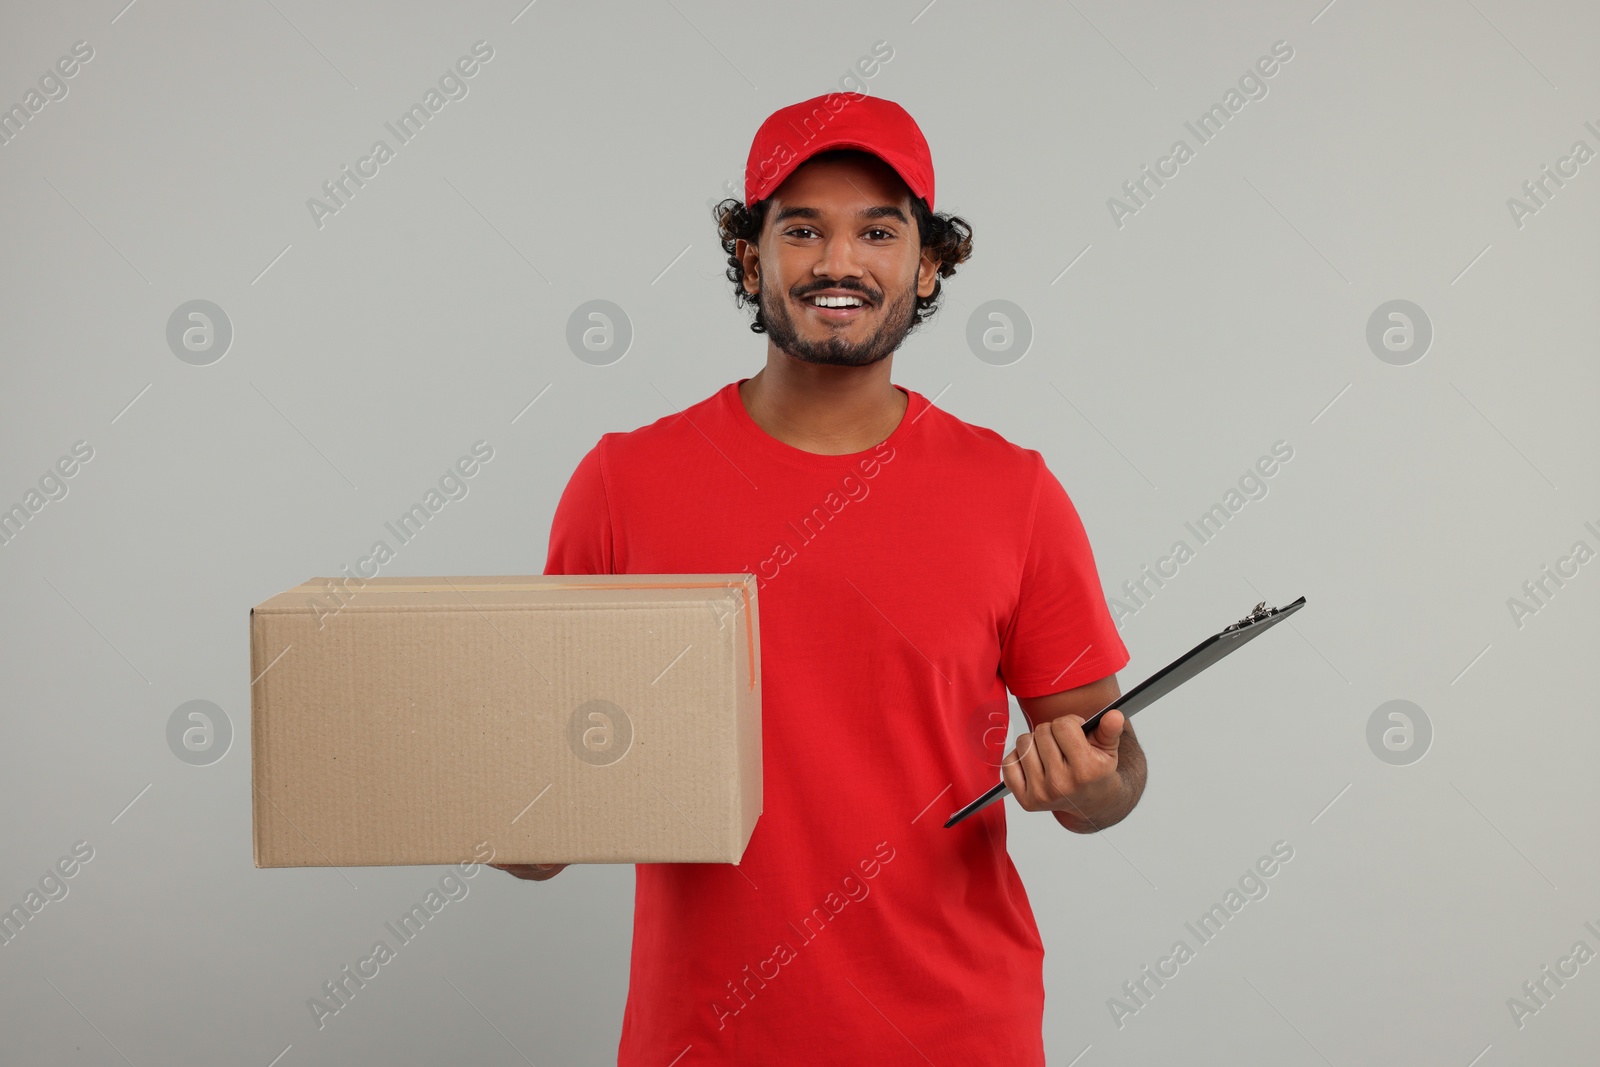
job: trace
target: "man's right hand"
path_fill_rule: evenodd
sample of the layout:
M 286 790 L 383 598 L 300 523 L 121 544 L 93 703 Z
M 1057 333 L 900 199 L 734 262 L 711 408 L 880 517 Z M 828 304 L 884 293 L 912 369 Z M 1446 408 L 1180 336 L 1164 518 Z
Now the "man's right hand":
M 561 872 L 568 864 L 491 864 L 489 866 L 508 872 L 520 879 L 541 881 L 550 879 Z

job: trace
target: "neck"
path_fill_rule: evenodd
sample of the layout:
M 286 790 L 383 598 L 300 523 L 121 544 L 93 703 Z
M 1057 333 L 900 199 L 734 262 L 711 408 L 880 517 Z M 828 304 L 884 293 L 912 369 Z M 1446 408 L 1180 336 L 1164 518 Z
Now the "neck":
M 740 397 L 752 419 L 769 435 L 798 449 L 831 456 L 864 451 L 887 439 L 899 425 L 908 405 L 908 396 L 893 385 L 890 378 L 892 355 L 865 367 L 818 365 L 799 360 L 769 345 L 767 365 L 739 387 Z

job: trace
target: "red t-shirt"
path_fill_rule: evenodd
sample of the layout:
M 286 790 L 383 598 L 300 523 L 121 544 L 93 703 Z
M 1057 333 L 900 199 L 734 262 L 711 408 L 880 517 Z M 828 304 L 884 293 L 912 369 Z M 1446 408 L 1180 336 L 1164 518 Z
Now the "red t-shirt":
M 950 813 L 1000 780 L 998 765 L 1010 747 L 1006 692 L 1031 697 L 1081 686 L 1116 672 L 1129 658 L 1110 616 L 1084 529 L 1070 500 L 1039 454 L 942 411 L 911 390 L 904 419 L 884 443 L 860 453 L 828 456 L 801 451 L 765 433 L 745 410 L 736 381 L 695 405 L 628 433 L 606 433 L 578 464 L 554 514 L 545 574 L 753 572 L 758 580 L 763 690 L 764 809 L 740 863 L 638 863 L 630 981 L 619 1050 L 618 1067 L 722 1065 L 1004 1065 L 1042 1067 L 1043 947 L 1026 893 L 1006 850 L 1006 804 L 998 803 L 950 830 L 941 826 Z

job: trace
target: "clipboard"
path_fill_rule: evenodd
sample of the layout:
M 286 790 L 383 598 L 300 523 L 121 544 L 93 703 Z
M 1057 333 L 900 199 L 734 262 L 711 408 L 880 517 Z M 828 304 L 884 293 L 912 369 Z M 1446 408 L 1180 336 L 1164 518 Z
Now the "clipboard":
M 1128 718 L 1266 631 L 1304 606 L 1306 597 L 1302 596 L 1281 609 L 1266 607 L 1265 601 L 1260 602 L 1243 618 L 1212 635 L 1088 718 L 1083 725 L 1085 734 L 1092 733 L 1108 710 L 1119 709 Z M 1005 796 L 1010 789 L 1003 780 L 982 795 L 951 815 L 943 827 L 950 828 Z

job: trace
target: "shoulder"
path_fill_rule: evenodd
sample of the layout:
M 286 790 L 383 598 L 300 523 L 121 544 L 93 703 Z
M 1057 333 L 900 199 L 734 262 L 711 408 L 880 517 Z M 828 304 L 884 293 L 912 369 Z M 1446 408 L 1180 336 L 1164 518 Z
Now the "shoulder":
M 1039 451 L 1013 441 L 992 428 L 965 420 L 941 408 L 930 406 L 922 418 L 930 424 L 923 428 L 929 439 L 940 447 L 940 451 L 953 458 L 959 457 L 981 467 L 989 478 L 1030 489 L 1037 481 L 1045 468 L 1044 458 Z
M 652 459 L 666 462 L 681 461 L 683 447 L 703 439 L 700 427 L 705 427 L 714 422 L 721 394 L 720 390 L 695 403 L 630 430 L 604 432 L 595 447 L 608 471 L 613 465 L 618 469 L 635 469 L 642 464 L 647 465 Z

